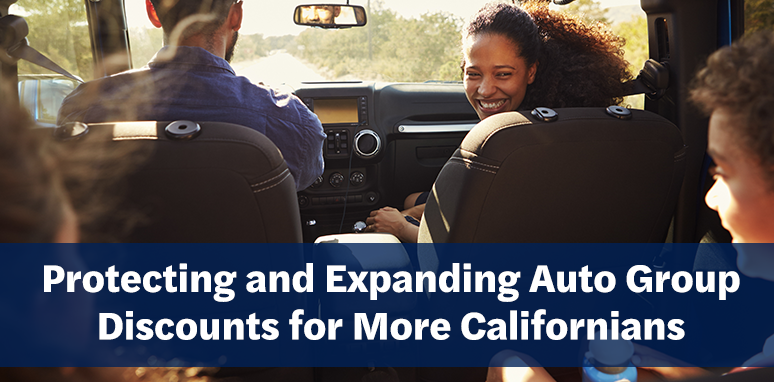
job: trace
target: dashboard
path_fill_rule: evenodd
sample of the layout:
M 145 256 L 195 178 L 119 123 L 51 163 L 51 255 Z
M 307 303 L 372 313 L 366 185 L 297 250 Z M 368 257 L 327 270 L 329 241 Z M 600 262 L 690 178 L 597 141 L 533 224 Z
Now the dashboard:
M 478 117 L 468 102 L 460 83 L 426 83 L 388 84 L 353 82 L 340 83 L 305 83 L 294 92 L 320 119 L 327 137 L 323 148 L 325 171 L 312 186 L 298 193 L 305 242 L 311 242 L 321 235 L 353 232 L 356 223 L 365 221 L 371 211 L 387 205 L 402 209 L 404 198 L 412 192 L 429 191 L 441 167 L 457 148 L 467 132 L 478 122 Z

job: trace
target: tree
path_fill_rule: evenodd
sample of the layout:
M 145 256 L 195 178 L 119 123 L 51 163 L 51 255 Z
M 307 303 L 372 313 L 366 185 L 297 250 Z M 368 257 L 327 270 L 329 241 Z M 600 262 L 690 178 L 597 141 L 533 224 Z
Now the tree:
M 600 4 L 593 0 L 576 0 L 570 4 L 562 7 L 562 11 L 580 16 L 586 23 L 601 22 L 606 24 L 610 23 L 606 16 L 607 10 L 602 8 Z
M 624 56 L 630 65 L 630 70 L 636 77 L 647 59 L 649 58 L 647 21 L 644 16 L 634 16 L 628 21 L 619 23 L 613 26 L 614 33 L 626 39 L 625 52 Z M 638 95 L 628 97 L 624 100 L 624 104 L 634 108 L 644 108 L 644 96 Z
M 402 18 L 389 9 L 375 9 L 369 15 L 369 27 L 338 30 L 309 29 L 301 33 L 296 39 L 297 48 L 291 52 L 317 65 L 328 69 L 331 78 L 356 77 L 399 82 L 415 82 L 431 80 L 459 80 L 460 34 L 461 20 L 451 15 L 442 12 L 425 14 L 417 18 Z M 371 28 L 371 40 L 372 52 L 369 60 L 368 33 L 367 28 Z
M 91 46 L 86 23 L 87 19 L 85 5 L 82 0 L 19 0 L 17 4 L 27 15 L 24 17 L 29 26 L 28 40 L 30 45 L 67 70 L 89 80 L 93 75 L 93 61 L 91 51 Z M 50 73 L 50 71 L 22 61 L 18 64 L 21 73 Z
M 745 0 L 745 33 L 750 33 L 761 30 L 774 30 L 774 0 Z

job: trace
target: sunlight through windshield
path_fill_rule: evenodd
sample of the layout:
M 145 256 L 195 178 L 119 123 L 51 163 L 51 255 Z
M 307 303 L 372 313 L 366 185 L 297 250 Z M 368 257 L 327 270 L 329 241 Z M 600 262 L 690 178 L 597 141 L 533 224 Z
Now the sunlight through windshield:
M 251 0 L 244 2 L 244 19 L 235 56 L 232 65 L 237 73 L 248 78 L 253 82 L 276 87 L 285 84 L 295 87 L 302 82 L 341 81 L 376 81 L 399 82 L 460 81 L 460 30 L 466 18 L 488 1 L 394 0 L 354 2 L 367 8 L 369 24 L 364 27 L 338 30 L 328 30 L 294 25 L 292 19 L 295 3 L 282 1 L 269 4 Z M 640 8 L 638 0 L 579 0 L 560 9 L 583 14 L 590 21 L 601 21 L 610 25 L 614 31 L 627 39 L 627 56 L 635 74 L 647 58 L 647 32 L 644 14 Z M 162 32 L 154 28 L 147 19 L 144 0 L 126 0 L 134 67 L 143 67 L 162 44 Z

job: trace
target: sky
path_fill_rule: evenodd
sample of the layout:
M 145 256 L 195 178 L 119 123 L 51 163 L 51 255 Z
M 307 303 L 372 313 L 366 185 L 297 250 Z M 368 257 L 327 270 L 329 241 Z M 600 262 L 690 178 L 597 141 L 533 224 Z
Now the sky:
M 254 34 L 258 33 L 268 36 L 297 35 L 307 28 L 293 24 L 292 17 L 295 6 L 304 3 L 310 3 L 315 0 L 303 0 L 298 2 L 289 0 L 244 0 L 244 15 L 241 34 Z M 467 18 L 490 0 L 383 0 L 384 7 L 392 10 L 405 17 L 415 17 L 428 12 L 434 12 L 442 10 L 463 18 Z M 130 29 L 138 25 L 152 27 L 147 18 L 145 7 L 145 0 L 125 0 L 128 21 Z M 598 0 L 603 7 L 611 7 L 631 5 L 638 5 L 640 0 Z M 351 0 L 349 4 L 367 6 L 368 0 Z M 333 3 L 343 3 L 347 1 L 320 0 L 320 2 Z

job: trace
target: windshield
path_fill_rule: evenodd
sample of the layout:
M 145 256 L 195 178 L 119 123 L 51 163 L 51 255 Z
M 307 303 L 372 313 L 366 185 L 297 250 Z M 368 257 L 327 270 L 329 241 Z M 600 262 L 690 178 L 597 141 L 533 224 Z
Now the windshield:
M 351 2 L 366 7 L 368 15 L 368 23 L 365 27 L 335 30 L 295 26 L 291 20 L 296 3 L 287 1 L 267 3 L 251 0 L 244 2 L 244 18 L 236 53 L 232 65 L 239 74 L 271 86 L 286 84 L 295 85 L 301 82 L 338 81 L 376 81 L 401 82 L 460 81 L 460 30 L 467 18 L 485 4 L 487 0 L 395 0 Z M 647 58 L 647 30 L 645 16 L 639 5 L 639 0 L 578 0 L 568 6 L 560 7 L 566 11 L 581 14 L 588 20 L 606 22 L 616 33 L 627 39 L 626 54 L 635 74 Z M 144 0 L 126 0 L 127 13 L 134 65 L 138 67 L 145 65 L 162 43 L 161 31 L 154 28 L 147 19 Z

